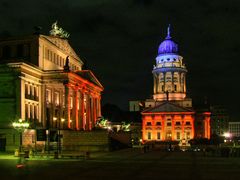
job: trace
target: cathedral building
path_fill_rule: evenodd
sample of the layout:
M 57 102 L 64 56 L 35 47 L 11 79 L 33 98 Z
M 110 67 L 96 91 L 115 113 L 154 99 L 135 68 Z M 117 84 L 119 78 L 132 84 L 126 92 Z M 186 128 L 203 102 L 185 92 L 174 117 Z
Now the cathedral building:
M 183 144 L 186 144 L 190 139 L 197 138 L 210 138 L 210 112 L 197 112 L 192 106 L 192 99 L 187 97 L 187 92 L 186 79 L 187 69 L 183 61 L 183 57 L 178 54 L 178 45 L 173 40 L 170 33 L 170 27 L 168 27 L 167 35 L 164 41 L 160 45 L 158 51 L 158 55 L 156 58 L 156 64 L 152 69 L 154 83 L 153 92 L 153 98 L 145 100 L 145 109 L 141 112 L 142 116 L 142 138 L 143 142 L 154 141 L 178 141 Z
M 69 34 L 58 27 L 57 23 L 53 23 L 50 35 L 35 34 L 30 36 L 15 38 L 6 38 L 0 40 L 0 145 L 2 150 L 12 150 L 19 146 L 19 140 L 23 139 L 23 145 L 30 145 L 38 143 L 46 139 L 40 136 L 46 134 L 50 135 L 55 130 L 71 130 L 71 132 L 78 131 L 90 131 L 94 128 L 97 118 L 101 116 L 101 94 L 103 87 L 91 70 L 82 70 L 83 62 L 72 48 L 67 39 Z M 19 134 L 14 130 L 11 123 L 19 119 L 29 123 L 30 127 L 19 138 Z M 44 133 L 38 135 L 37 132 L 41 132 L 42 129 Z

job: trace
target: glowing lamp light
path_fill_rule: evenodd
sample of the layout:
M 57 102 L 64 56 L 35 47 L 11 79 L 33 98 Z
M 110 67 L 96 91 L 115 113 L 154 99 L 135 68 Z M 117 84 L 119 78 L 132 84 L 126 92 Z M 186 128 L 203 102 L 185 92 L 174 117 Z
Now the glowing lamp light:
M 66 120 L 62 118 L 61 121 L 62 122 L 64 122 Z
M 55 117 L 53 117 L 53 120 L 56 121 L 58 119 Z
M 230 138 L 231 136 L 231 134 L 227 132 L 222 135 L 226 138 Z
M 29 127 L 29 123 L 27 122 L 23 122 L 22 119 L 19 119 L 18 122 L 13 122 L 12 125 L 15 129 L 27 129 Z

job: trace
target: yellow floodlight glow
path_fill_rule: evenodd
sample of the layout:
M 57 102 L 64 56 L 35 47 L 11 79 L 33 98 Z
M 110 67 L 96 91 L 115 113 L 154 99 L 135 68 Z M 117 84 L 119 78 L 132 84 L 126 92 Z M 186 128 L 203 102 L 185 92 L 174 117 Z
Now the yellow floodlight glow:
M 23 122 L 20 118 L 18 122 L 13 122 L 12 125 L 14 128 L 28 128 L 29 127 L 29 123 L 27 122 Z
M 232 137 L 230 136 L 232 135 L 228 132 L 227 132 L 222 135 L 226 138 Z

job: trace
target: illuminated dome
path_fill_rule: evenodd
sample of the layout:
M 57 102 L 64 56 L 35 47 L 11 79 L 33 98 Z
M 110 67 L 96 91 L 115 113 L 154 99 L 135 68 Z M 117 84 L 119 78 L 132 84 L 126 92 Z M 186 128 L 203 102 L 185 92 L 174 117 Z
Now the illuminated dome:
M 158 54 L 174 53 L 177 53 L 178 51 L 178 46 L 172 39 L 171 41 L 170 30 L 170 25 L 168 28 L 167 37 L 165 39 L 160 45 L 158 49 Z
M 178 46 L 175 42 L 170 39 L 168 39 L 166 38 L 160 45 L 158 49 L 158 54 L 174 53 L 177 53 L 178 51 Z

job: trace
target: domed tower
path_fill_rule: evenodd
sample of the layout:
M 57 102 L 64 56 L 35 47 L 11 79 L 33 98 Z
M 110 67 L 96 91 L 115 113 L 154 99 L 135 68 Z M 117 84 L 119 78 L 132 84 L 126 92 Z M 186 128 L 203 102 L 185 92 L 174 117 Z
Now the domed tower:
M 185 99 L 186 97 L 186 76 L 187 70 L 184 64 L 183 63 L 183 57 L 178 54 L 178 46 L 172 39 L 170 33 L 170 24 L 167 30 L 167 35 L 165 39 L 160 45 L 158 49 L 158 55 L 156 58 L 156 65 L 154 65 L 153 71 L 152 71 L 154 79 L 154 90 L 153 99 L 156 101 L 162 101 L 166 100 L 173 101 L 180 101 Z

